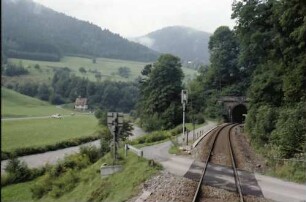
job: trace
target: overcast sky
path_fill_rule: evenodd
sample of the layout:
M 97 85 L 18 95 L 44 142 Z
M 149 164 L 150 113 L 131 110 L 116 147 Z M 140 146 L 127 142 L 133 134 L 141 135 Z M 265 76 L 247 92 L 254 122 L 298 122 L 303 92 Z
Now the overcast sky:
M 182 25 L 208 32 L 213 33 L 216 28 L 222 25 L 226 25 L 232 28 L 234 24 L 234 21 L 230 19 L 231 13 L 231 8 L 232 0 L 33 0 L 59 12 L 61 12 L 79 19 L 91 22 L 103 28 L 105 28 L 124 37 L 132 37 L 141 36 L 156 30 L 167 26 Z

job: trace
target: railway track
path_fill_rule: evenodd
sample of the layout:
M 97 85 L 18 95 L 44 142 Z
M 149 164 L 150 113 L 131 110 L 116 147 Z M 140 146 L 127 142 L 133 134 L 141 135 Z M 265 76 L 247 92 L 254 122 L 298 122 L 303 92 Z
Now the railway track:
M 237 171 L 235 159 L 231 143 L 231 135 L 230 135 L 233 128 L 239 124 L 226 124 L 221 126 L 210 135 L 213 136 L 210 140 L 210 145 L 203 170 L 202 171 L 201 177 L 198 184 L 196 191 L 193 198 L 193 202 L 201 201 L 205 201 L 205 195 L 204 197 L 202 193 L 201 195 L 201 188 L 204 181 L 205 175 L 207 170 L 208 164 L 211 161 L 212 153 L 215 148 L 217 140 L 221 133 L 222 133 L 223 137 L 221 138 L 227 138 L 228 150 L 226 153 L 230 156 L 229 157 L 231 162 L 231 166 L 233 170 L 233 176 L 235 180 L 236 190 L 239 197 L 239 201 L 242 202 L 244 201 L 240 183 L 239 176 Z

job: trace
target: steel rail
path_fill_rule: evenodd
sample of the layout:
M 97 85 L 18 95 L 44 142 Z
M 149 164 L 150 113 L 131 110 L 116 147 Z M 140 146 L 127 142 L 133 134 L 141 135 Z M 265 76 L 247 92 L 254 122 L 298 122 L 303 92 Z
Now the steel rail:
M 231 131 L 234 127 L 238 125 L 239 124 L 235 125 L 230 128 L 228 136 L 229 140 L 229 149 L 231 157 L 233 170 L 234 172 L 235 183 L 237 188 L 237 191 L 239 195 L 240 202 L 244 202 L 241 186 L 240 180 L 238 175 L 237 166 L 236 168 L 236 163 L 233 152 L 232 148 L 231 139 Z
M 216 133 L 215 137 L 214 137 L 212 146 L 211 146 L 207 157 L 206 162 L 204 166 L 200 180 L 198 184 L 197 189 L 194 195 L 192 202 L 194 202 L 198 201 L 198 199 L 200 191 L 201 186 L 207 169 L 208 163 L 210 159 L 212 150 L 213 150 L 216 140 L 218 136 L 223 129 L 224 128 L 232 124 L 227 124 L 223 126 L 222 126 L 217 130 L 212 133 L 214 134 Z

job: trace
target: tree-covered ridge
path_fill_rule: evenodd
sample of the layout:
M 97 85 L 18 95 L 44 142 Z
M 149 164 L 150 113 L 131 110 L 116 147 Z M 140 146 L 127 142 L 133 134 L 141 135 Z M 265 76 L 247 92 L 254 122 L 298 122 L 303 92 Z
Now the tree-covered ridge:
M 56 61 L 60 59 L 61 55 L 73 54 L 74 55 L 84 55 L 88 57 L 103 57 L 142 61 L 152 61 L 156 59 L 159 54 L 139 44 L 127 40 L 121 37 L 117 34 L 114 34 L 107 30 L 103 30 L 99 27 L 90 23 L 73 18 L 57 12 L 28 0 L 26 1 L 19 0 L 15 1 L 5 0 L 0 3 L 2 3 L 2 39 L 4 51 L 6 55 L 14 57 L 33 59 L 38 59 Z
M 237 26 L 235 30 L 239 38 L 241 47 L 240 56 L 240 63 L 245 66 L 249 71 L 253 71 L 250 88 L 248 90 L 248 97 L 251 99 L 249 115 L 247 119 L 247 127 L 254 141 L 261 145 L 268 144 L 273 144 L 282 156 L 291 157 L 298 153 L 306 152 L 306 43 L 306 2 L 297 0 L 289 1 L 284 0 L 280 1 L 273 0 L 263 1 L 253 0 L 248 2 L 238 1 L 233 6 L 233 16 L 238 22 Z
M 269 0 L 265 1 L 255 0 L 242 0 L 234 2 L 232 16 L 237 23 L 233 30 L 223 26 L 219 27 L 210 38 L 209 45 L 211 65 L 203 67 L 199 70 L 200 75 L 188 85 L 194 109 L 214 118 L 228 113 L 221 110 L 223 106 L 218 106 L 218 98 L 225 95 L 247 96 L 249 98 L 248 115 L 246 121 L 246 127 L 251 136 L 252 141 L 259 147 L 268 146 L 273 156 L 284 157 L 293 157 L 306 152 L 306 17 L 306 2 L 298 0 L 288 1 Z

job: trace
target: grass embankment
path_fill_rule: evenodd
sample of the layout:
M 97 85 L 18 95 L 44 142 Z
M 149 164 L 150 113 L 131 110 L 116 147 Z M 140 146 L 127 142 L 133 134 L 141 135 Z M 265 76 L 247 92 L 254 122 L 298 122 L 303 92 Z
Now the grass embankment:
M 1 87 L 1 117 L 4 118 L 30 117 L 39 116 L 49 116 L 52 114 L 56 114 L 56 113 L 64 115 L 69 115 L 73 112 L 70 110 L 62 109 L 48 103 L 32 97 L 24 95 L 21 94 L 12 90 L 6 89 L 8 88 Z
M 22 82 L 21 83 L 32 81 L 35 82 L 41 82 L 50 83 L 54 74 L 53 70 L 54 68 L 67 67 L 71 70 L 74 75 L 87 78 L 92 81 L 97 81 L 95 76 L 96 72 L 100 72 L 102 76 L 102 80 L 127 81 L 133 81 L 140 75 L 142 70 L 147 63 L 134 61 L 122 60 L 111 59 L 105 58 L 97 58 L 95 63 L 92 62 L 92 59 L 77 57 L 63 57 L 60 62 L 56 62 L 40 61 L 10 58 L 9 62 L 16 64 L 22 64 L 29 72 L 29 74 L 17 77 L 7 77 L 6 80 L 10 83 Z M 124 78 L 118 75 L 118 69 L 121 67 L 128 67 L 130 70 L 130 75 L 128 78 Z M 197 73 L 196 71 L 188 68 L 183 68 L 185 76 L 185 80 L 192 79 Z M 80 67 L 84 67 L 87 73 L 81 73 L 79 70 Z M 39 69 L 33 68 L 37 63 L 40 67 Z
M 121 159 L 119 163 L 123 165 L 123 171 L 101 179 L 100 172 L 100 166 L 105 163 L 111 164 L 112 160 L 110 154 L 108 154 L 92 165 L 88 167 L 75 172 L 72 170 L 67 170 L 58 177 L 53 178 L 47 177 L 50 173 L 29 182 L 16 184 L 7 186 L 1 189 L 1 200 L 5 201 L 80 201 L 125 201 L 138 193 L 138 185 L 139 185 L 154 174 L 160 169 L 160 166 L 151 167 L 146 159 L 140 158 L 130 152 L 127 158 Z M 31 188 L 45 188 L 46 192 L 38 199 L 33 200 L 32 195 Z M 61 184 L 68 190 L 65 192 L 61 191 L 59 188 Z M 123 150 L 119 153 L 123 156 Z M 43 183 L 48 182 L 47 185 Z
M 268 161 L 268 169 L 265 174 L 276 177 L 281 178 L 286 180 L 305 184 L 306 180 L 306 164 L 305 159 L 302 160 L 300 159 L 279 160 L 271 159 L 269 160 Z
M 266 168 L 263 172 L 263 174 L 270 176 L 275 177 L 294 182 L 301 183 L 306 183 L 306 167 L 305 154 L 297 155 L 295 158 L 287 159 L 281 157 L 277 149 L 270 146 L 261 147 L 254 143 L 251 144 L 251 145 L 253 149 L 265 159 L 266 163 Z

